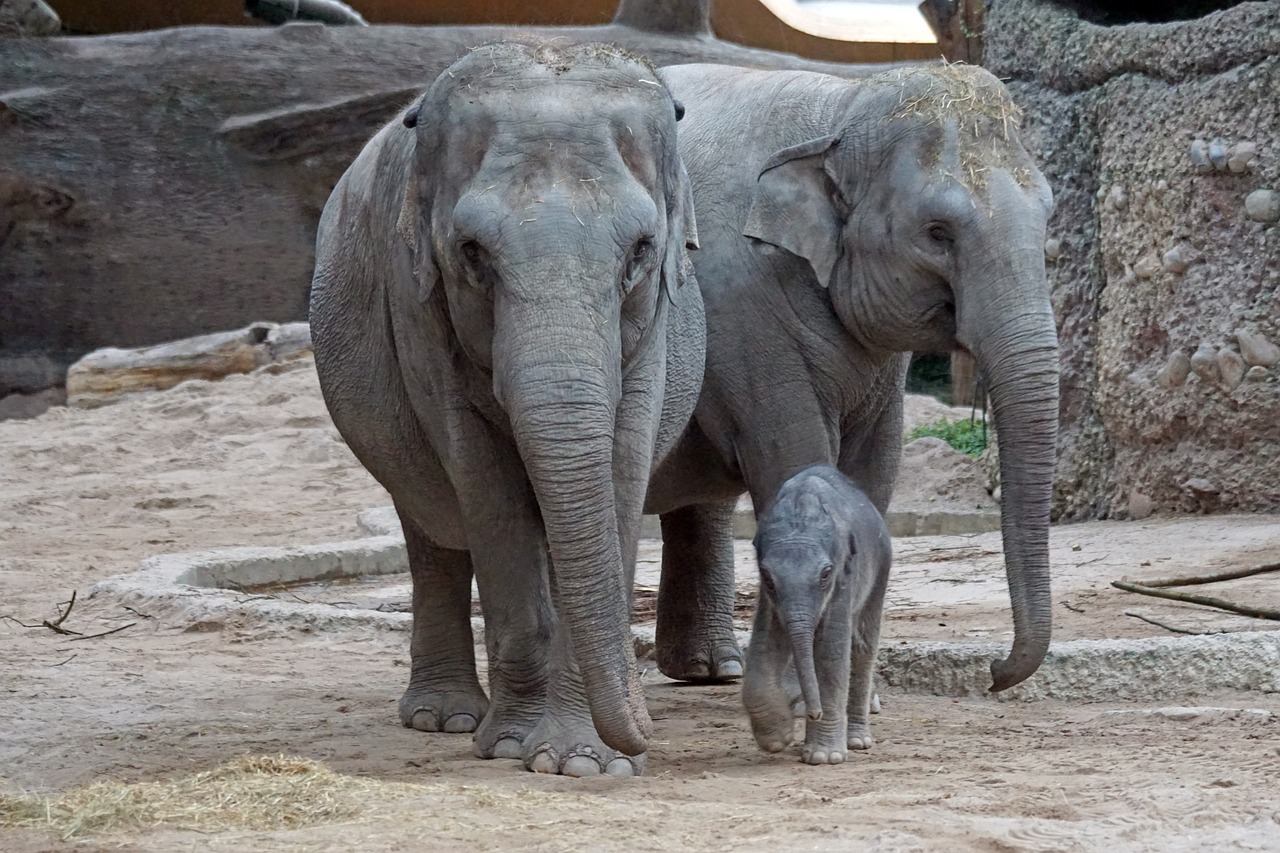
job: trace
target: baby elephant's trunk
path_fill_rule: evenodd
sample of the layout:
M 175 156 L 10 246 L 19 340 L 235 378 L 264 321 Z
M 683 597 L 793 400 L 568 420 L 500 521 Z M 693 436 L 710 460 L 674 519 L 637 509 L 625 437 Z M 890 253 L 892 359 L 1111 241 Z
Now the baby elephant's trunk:
M 822 719 L 822 707 L 813 654 L 814 646 L 814 628 L 810 623 L 792 621 L 789 628 L 793 656 L 808 719 L 815 721 Z

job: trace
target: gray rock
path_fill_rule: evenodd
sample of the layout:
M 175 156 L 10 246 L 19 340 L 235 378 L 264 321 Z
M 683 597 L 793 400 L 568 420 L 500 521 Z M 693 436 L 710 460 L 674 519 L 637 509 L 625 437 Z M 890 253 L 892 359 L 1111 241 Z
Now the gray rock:
M 283 361 L 305 356 L 311 353 L 312 347 L 309 324 L 305 322 L 295 322 L 281 325 L 270 330 L 266 337 L 266 341 L 272 361 Z
M 1181 242 L 1165 252 L 1161 260 L 1165 269 L 1174 274 L 1182 274 L 1193 263 L 1199 259 L 1199 254 L 1193 247 Z
M 1219 378 L 1216 349 L 1206 341 L 1200 345 L 1190 359 L 1190 368 L 1203 382 L 1217 382 Z
M 1182 483 L 1182 487 L 1197 496 L 1210 496 L 1217 495 L 1219 491 L 1218 487 L 1208 480 L 1204 478 L 1192 478 Z
M 1253 170 L 1257 162 L 1257 147 L 1256 143 L 1246 141 L 1237 144 L 1232 150 L 1227 163 L 1229 169 L 1232 173 L 1239 174 Z
M 1216 138 L 1208 144 L 1207 153 L 1208 158 L 1213 168 L 1220 171 L 1226 170 L 1228 166 L 1228 159 L 1229 155 L 1226 143 L 1221 138 Z
M 1149 254 L 1143 256 L 1134 264 L 1133 271 L 1136 276 L 1140 278 L 1147 279 L 1151 278 L 1160 270 L 1160 263 L 1154 255 Z
M 1045 241 L 1044 248 L 1044 253 L 1047 260 L 1052 261 L 1058 260 L 1062 254 L 1062 241 L 1057 238 L 1050 238 Z
M 1224 348 L 1217 353 L 1217 363 L 1222 386 L 1228 390 L 1232 390 L 1240 384 L 1244 377 L 1246 369 L 1245 363 L 1239 354 L 1232 350 Z
M 94 408 L 111 403 L 130 393 L 168 389 L 184 381 L 193 379 L 214 380 L 236 373 L 247 373 L 269 362 L 270 356 L 264 343 L 276 324 L 258 323 L 243 329 L 194 337 L 155 346 L 137 349 L 104 348 L 90 353 L 69 367 L 66 382 L 68 405 L 78 408 Z
M 1267 380 L 1269 373 L 1265 367 L 1255 365 L 1247 370 L 1245 374 L 1245 380 L 1251 382 L 1262 382 Z
M 1156 382 L 1163 387 L 1171 390 L 1184 384 L 1191 369 L 1191 362 L 1187 355 L 1181 352 L 1173 352 L 1169 357 L 1166 363 L 1156 374 Z
M 1148 496 L 1142 493 L 1134 491 L 1130 493 L 1128 504 L 1128 510 L 1130 519 L 1135 520 L 1142 520 L 1151 516 L 1154 509 L 1152 499 Z
M 1115 184 L 1110 189 L 1107 194 L 1105 201 L 1106 206 L 1113 210 L 1120 211 L 1125 211 L 1128 207 L 1128 197 L 1122 184 Z
M 1250 193 L 1245 199 L 1245 212 L 1249 219 L 1264 223 L 1272 223 L 1280 220 L 1280 193 L 1270 189 L 1259 189 Z
M 1208 151 L 1208 144 L 1203 140 L 1196 139 L 1192 142 L 1190 148 L 1190 159 L 1195 170 L 1199 172 L 1206 172 L 1212 169 Z
M 1245 364 L 1267 368 L 1280 364 L 1280 347 L 1270 341 L 1262 335 L 1238 329 L 1235 334 Z

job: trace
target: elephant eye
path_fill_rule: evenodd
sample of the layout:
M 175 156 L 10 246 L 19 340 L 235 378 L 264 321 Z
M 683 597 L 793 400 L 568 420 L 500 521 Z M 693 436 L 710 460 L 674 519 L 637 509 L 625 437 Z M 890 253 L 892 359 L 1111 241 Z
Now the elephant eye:
M 833 572 L 833 565 L 828 564 L 821 570 L 820 577 L 821 583 L 825 585 L 830 582 Z
M 655 253 L 653 239 L 645 237 L 638 240 L 633 244 L 629 253 L 623 279 L 623 291 L 629 293 L 639 281 L 646 271 Z
M 954 238 L 949 228 L 944 223 L 934 222 L 928 226 L 927 232 L 929 237 L 934 241 L 939 243 L 950 244 L 954 242 Z
M 483 249 L 475 240 L 469 240 L 461 244 L 460 250 L 467 263 L 473 265 L 479 263 L 483 256 Z

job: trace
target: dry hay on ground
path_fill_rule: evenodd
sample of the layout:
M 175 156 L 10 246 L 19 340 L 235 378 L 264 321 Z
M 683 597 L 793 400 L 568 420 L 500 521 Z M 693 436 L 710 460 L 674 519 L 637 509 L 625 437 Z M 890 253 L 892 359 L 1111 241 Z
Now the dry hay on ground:
M 0 793 L 0 827 L 46 829 L 66 839 L 83 835 L 133 831 L 163 826 L 204 831 L 293 828 L 351 820 L 367 813 L 374 804 L 429 791 L 431 786 L 387 782 L 338 774 L 316 761 L 282 756 L 244 756 L 210 770 L 170 781 L 125 784 L 108 780 L 47 797 L 30 793 Z

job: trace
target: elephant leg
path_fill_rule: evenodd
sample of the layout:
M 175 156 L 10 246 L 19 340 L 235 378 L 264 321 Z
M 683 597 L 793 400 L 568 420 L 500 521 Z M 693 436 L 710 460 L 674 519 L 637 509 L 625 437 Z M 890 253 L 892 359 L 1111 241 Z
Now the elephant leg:
M 743 655 L 734 635 L 733 616 L 735 589 L 732 520 L 735 500 L 683 507 L 661 515 L 663 542 L 662 565 L 657 609 L 656 652 L 660 672 L 677 681 L 714 682 L 736 679 L 743 675 Z
M 548 584 L 546 546 L 530 495 L 528 504 L 513 499 L 505 513 L 488 515 L 492 523 L 475 525 L 470 535 L 484 619 L 488 662 L 490 710 L 475 735 L 474 752 L 478 758 L 520 758 L 523 754 L 522 744 L 545 712 L 551 640 L 556 624 Z M 510 492 L 497 489 L 510 498 Z
M 847 748 L 861 750 L 869 749 L 875 742 L 870 730 L 870 714 L 879 712 L 879 698 L 874 693 L 875 663 L 878 647 L 889 569 L 886 564 L 881 568 L 865 603 L 854 618 L 851 648 L 851 672 L 848 687 L 847 720 Z
M 769 599 L 761 593 L 758 599 L 742 692 L 744 705 L 748 713 L 753 734 L 759 746 L 767 752 L 778 752 L 785 748 L 794 738 L 794 706 L 799 685 L 788 685 L 786 675 L 792 655 L 789 641 Z
M 580 670 L 572 651 L 567 631 L 562 622 L 552 642 L 551 675 L 547 690 L 546 711 L 525 742 L 524 761 L 526 769 L 536 772 L 578 777 L 599 775 L 626 776 L 641 775 L 645 762 L 645 755 L 629 756 L 607 747 L 597 735 L 588 706 L 585 689 Z
M 405 536 L 413 588 L 413 624 L 410 648 L 412 661 L 409 684 L 400 701 L 399 712 L 403 725 L 423 731 L 472 732 L 486 715 L 489 702 L 477 679 L 473 640 L 470 624 L 472 570 L 469 552 L 442 548 L 430 542 L 411 518 L 401 511 L 400 517 Z
M 851 676 L 851 639 L 853 616 L 848 598 L 837 594 L 837 599 L 832 601 L 814 637 L 814 653 L 822 713 L 821 720 L 807 719 L 802 760 L 811 765 L 844 763 L 847 749 L 847 713 Z

